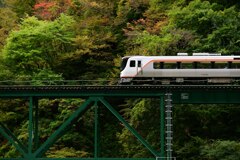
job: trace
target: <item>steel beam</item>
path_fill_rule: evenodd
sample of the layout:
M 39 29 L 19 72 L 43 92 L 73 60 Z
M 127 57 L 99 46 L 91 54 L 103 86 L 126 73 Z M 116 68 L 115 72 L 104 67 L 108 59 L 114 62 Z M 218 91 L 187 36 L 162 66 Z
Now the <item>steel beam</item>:
M 33 97 L 29 97 L 29 114 L 28 129 L 28 157 L 32 157 L 33 147 L 33 123 L 34 125 L 33 120 Z
M 94 139 L 94 158 L 98 158 L 100 155 L 100 135 L 99 120 L 100 122 L 99 115 L 99 107 L 97 103 L 97 101 L 95 101 L 94 108 L 94 123 L 95 121 L 94 128 L 94 136 L 95 134 Z
M 26 147 L 19 141 L 11 131 L 0 122 L 0 133 L 14 146 L 17 150 L 18 151 L 20 152 L 22 156 L 26 157 L 27 155 L 27 151 L 28 151 Z
M 106 106 L 111 113 L 121 122 L 122 122 L 127 129 L 144 145 L 155 157 L 159 157 L 160 156 L 158 152 L 154 150 L 150 144 L 144 140 L 144 139 L 134 128 L 130 126 L 128 122 L 111 106 L 103 97 L 99 97 L 99 101 Z
M 34 120 L 33 127 L 34 135 L 33 140 L 34 144 L 33 148 L 36 149 L 39 147 L 39 115 L 38 102 L 38 98 L 34 97 L 33 99 L 34 115 L 33 122 Z
M 71 124 L 85 112 L 86 112 L 88 108 L 90 103 L 95 100 L 91 98 L 88 99 L 88 100 L 83 103 L 85 104 L 83 104 L 68 118 L 56 131 L 48 138 L 46 142 L 37 149 L 34 154 L 35 157 L 42 157 L 45 152 L 65 133 L 67 128 L 71 126 Z
M 5 98 L 9 98 L 20 97 L 25 98 L 30 96 L 42 98 L 52 97 L 57 98 L 72 98 L 100 97 L 135 97 L 140 98 L 147 97 L 151 98 L 156 97 L 156 98 L 170 90 L 173 95 L 172 99 L 174 104 L 230 104 L 239 104 L 240 102 L 239 95 L 240 97 L 240 85 L 162 85 L 136 86 L 131 86 L 0 86 L 0 97 Z
M 161 146 L 160 144 L 161 153 L 161 157 L 165 157 L 165 113 L 164 102 L 164 98 L 162 95 L 160 98 L 160 142 Z
M 34 158 L 34 160 L 156 160 L 156 158 Z M 28 160 L 30 159 L 20 158 L 1 158 L 1 160 Z

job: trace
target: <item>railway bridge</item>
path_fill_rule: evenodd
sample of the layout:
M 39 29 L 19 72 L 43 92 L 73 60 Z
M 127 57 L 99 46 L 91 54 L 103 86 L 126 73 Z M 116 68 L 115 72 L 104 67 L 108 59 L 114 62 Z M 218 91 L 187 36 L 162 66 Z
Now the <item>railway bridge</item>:
M 138 85 L 125 86 L 119 85 L 46 85 L 42 86 L 22 85 L 0 85 L 0 99 L 12 99 L 19 98 L 28 101 L 29 112 L 28 119 L 28 140 L 27 144 L 23 144 L 6 125 L 0 122 L 0 139 L 5 138 L 20 153 L 21 157 L 3 158 L 0 157 L 3 160 L 13 159 L 18 160 L 57 160 L 61 158 L 44 158 L 44 155 L 54 143 L 68 131 L 68 128 L 88 110 L 92 107 L 94 107 L 94 151 L 92 158 L 64 158 L 64 160 L 107 160 L 111 159 L 118 160 L 170 160 L 174 159 L 172 152 L 173 133 L 172 130 L 172 109 L 174 104 L 240 104 L 240 85 Z M 144 147 L 151 152 L 153 158 L 115 158 L 101 157 L 100 151 L 101 145 L 100 146 L 99 113 L 99 104 L 100 104 L 107 108 L 136 138 Z M 160 137 L 159 148 L 157 149 L 153 148 L 121 115 L 107 99 L 113 98 L 117 98 L 121 99 L 130 98 L 154 98 L 159 100 L 160 117 L 159 122 L 160 135 L 155 135 Z M 49 136 L 45 142 L 40 143 L 39 138 L 39 114 L 38 101 L 44 98 L 78 98 L 85 99 L 85 102 L 56 129 L 53 134 Z

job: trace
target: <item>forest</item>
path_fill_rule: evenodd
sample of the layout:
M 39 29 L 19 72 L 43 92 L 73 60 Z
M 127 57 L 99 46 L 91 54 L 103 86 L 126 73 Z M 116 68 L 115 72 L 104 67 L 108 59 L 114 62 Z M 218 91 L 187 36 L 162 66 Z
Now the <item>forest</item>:
M 185 53 L 203 52 L 220 53 L 227 55 L 240 55 L 240 4 L 238 0 L 110 0 L 0 0 L 0 85 L 11 85 L 13 81 L 20 82 L 26 81 L 33 85 L 45 85 L 46 82 L 55 85 L 58 81 L 69 80 L 88 80 L 111 81 L 113 85 L 119 77 L 121 57 L 131 55 L 175 55 L 180 52 Z M 180 160 L 240 160 L 240 105 L 174 105 L 173 116 L 173 156 Z M 107 110 L 101 109 L 101 150 L 100 157 L 126 157 L 145 158 L 152 157 L 151 153 L 111 114 Z M 160 150 L 159 120 L 158 101 L 149 99 L 125 99 L 121 101 L 112 100 L 116 109 L 155 149 Z M 76 122 L 67 133 L 52 146 L 45 156 L 50 158 L 81 157 L 93 157 L 94 143 L 93 126 L 94 128 L 93 110 L 89 110 L 85 115 Z M 43 99 L 39 100 L 40 128 L 40 143 L 44 142 L 53 132 L 61 124 L 82 104 L 84 99 Z M 25 144 L 28 140 L 28 104 L 23 99 L 0 99 L 0 122 L 4 124 Z M 0 158 L 8 158 L 19 157 L 19 152 L 0 134 Z

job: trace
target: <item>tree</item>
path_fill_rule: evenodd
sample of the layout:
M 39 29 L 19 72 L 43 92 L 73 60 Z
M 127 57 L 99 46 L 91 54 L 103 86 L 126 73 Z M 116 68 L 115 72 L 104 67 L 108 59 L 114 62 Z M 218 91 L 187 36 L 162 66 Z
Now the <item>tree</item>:
M 234 6 L 238 7 L 239 8 L 240 7 L 239 2 L 238 0 L 230 0 L 232 1 L 224 0 L 207 0 L 212 3 L 217 3 L 223 7 L 221 8 L 228 8 Z
M 10 1 L 12 3 L 9 6 L 12 8 L 19 18 L 22 18 L 27 16 L 27 15 L 31 16 L 33 12 L 33 6 L 36 2 L 36 0 L 11 0 Z M 8 2 L 9 0 L 7 0 Z
M 169 13 L 170 18 L 170 22 L 168 26 L 168 30 L 183 29 L 192 31 L 195 35 L 195 45 L 192 49 L 195 51 L 200 51 L 200 52 L 204 51 L 209 52 L 218 52 L 227 54 L 234 53 L 238 53 L 240 48 L 239 47 L 239 25 L 240 15 L 238 11 L 233 7 L 221 10 L 221 6 L 216 3 L 211 3 L 207 1 L 193 0 L 195 1 L 190 2 L 188 6 L 184 7 L 176 7 L 172 9 Z
M 59 18 L 52 22 L 42 21 L 38 20 L 34 17 L 29 17 L 24 20 L 21 24 L 19 30 L 12 32 L 7 40 L 7 43 L 3 50 L 4 54 L 4 60 L 6 65 L 11 68 L 14 73 L 19 73 L 24 74 L 33 75 L 33 73 L 45 68 L 52 69 L 57 62 L 58 57 L 62 54 L 70 51 L 74 36 L 73 26 L 74 20 L 70 16 L 62 15 Z
M 211 143 L 206 145 L 201 149 L 201 153 L 203 157 L 203 159 L 214 160 L 238 160 L 240 156 L 240 143 L 236 141 L 220 140 L 216 140 L 218 141 L 214 141 Z
M 117 53 L 115 53 L 117 39 L 114 33 L 113 28 L 113 23 L 114 5 L 115 1 L 94 1 L 88 0 L 83 2 L 79 2 L 81 7 L 81 13 L 76 19 L 77 22 L 75 27 L 76 31 L 75 46 L 75 50 L 68 54 L 62 55 L 59 65 L 56 69 L 60 72 L 68 79 L 93 79 L 102 78 L 106 79 L 110 76 L 109 72 L 113 67 L 113 59 Z
M 72 0 L 62 0 L 58 1 L 54 0 L 50 1 L 43 0 L 39 0 L 34 6 L 33 8 L 34 12 L 35 15 L 40 18 L 46 20 L 53 20 L 60 16 L 61 13 L 65 13 L 70 7 L 72 2 L 70 1 Z
M 129 123 L 132 127 L 136 129 L 145 140 L 155 149 L 159 149 L 160 136 L 159 129 L 160 131 L 160 124 L 159 126 L 160 118 L 159 101 L 155 100 L 147 99 L 128 99 L 125 104 L 121 106 L 122 108 L 120 112 L 121 112 L 123 116 Z M 129 132 L 127 128 L 123 128 L 121 133 L 118 133 L 119 141 L 119 142 L 122 146 L 122 153 L 124 157 L 132 157 L 136 158 L 145 157 L 152 157 L 152 155 L 137 139 L 133 134 Z
M 7 38 L 9 34 L 12 29 L 16 29 L 17 28 L 17 24 L 18 18 L 16 14 L 13 10 L 14 9 L 10 8 L 6 3 L 6 5 L 2 7 L 4 8 L 0 8 L 0 52 L 5 44 L 6 40 L 6 38 Z

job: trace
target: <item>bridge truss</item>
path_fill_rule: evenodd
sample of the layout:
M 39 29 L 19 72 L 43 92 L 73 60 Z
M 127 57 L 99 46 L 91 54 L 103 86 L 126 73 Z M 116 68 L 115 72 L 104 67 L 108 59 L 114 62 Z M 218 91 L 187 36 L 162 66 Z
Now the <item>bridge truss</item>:
M 172 104 L 240 104 L 240 86 L 221 85 L 221 86 L 213 85 L 215 86 L 180 86 L 176 85 L 164 86 L 165 85 L 157 86 L 150 85 L 146 86 L 0 86 L 0 99 L 9 99 L 18 98 L 27 99 L 29 103 L 29 112 L 28 119 L 29 123 L 28 128 L 28 143 L 24 144 L 0 121 L 0 136 L 2 136 L 10 142 L 17 150 L 21 154 L 21 158 L 0 158 L 4 160 L 10 159 L 23 160 L 58 160 L 58 158 L 44 158 L 44 155 L 54 143 L 66 133 L 71 125 L 78 119 L 88 110 L 92 107 L 94 107 L 94 157 L 90 158 L 64 158 L 64 160 L 106 160 L 110 159 L 119 160 L 154 160 L 158 157 L 166 157 L 167 160 L 171 160 L 173 158 L 172 151 L 172 125 Z M 146 147 L 152 154 L 153 158 L 108 158 L 100 157 L 99 130 L 99 104 L 104 106 L 137 138 L 140 143 Z M 159 146 L 160 150 L 157 150 L 150 145 L 117 111 L 109 102 L 107 98 L 128 98 L 132 97 L 139 98 L 152 98 L 159 99 L 160 121 L 160 136 L 160 142 Z M 39 138 L 39 116 L 38 101 L 43 98 L 82 98 L 86 100 L 82 105 L 78 107 L 76 111 L 70 115 L 66 121 L 62 123 L 54 133 L 44 142 L 40 145 Z

